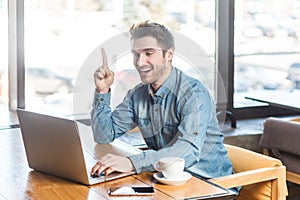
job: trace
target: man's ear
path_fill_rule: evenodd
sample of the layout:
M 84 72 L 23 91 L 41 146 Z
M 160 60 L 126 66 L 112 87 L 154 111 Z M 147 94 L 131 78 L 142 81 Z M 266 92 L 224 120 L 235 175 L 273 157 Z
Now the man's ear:
M 174 54 L 174 48 L 169 48 L 171 49 L 168 49 L 166 53 L 167 59 L 170 63 L 171 62 Z

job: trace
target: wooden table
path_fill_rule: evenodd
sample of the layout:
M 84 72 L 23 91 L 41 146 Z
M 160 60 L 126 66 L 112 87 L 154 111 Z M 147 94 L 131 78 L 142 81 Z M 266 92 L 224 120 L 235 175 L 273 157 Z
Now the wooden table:
M 99 200 L 104 199 L 119 199 L 123 200 L 128 199 L 162 199 L 166 200 L 171 199 L 183 199 L 197 197 L 199 197 L 194 199 L 234 199 L 234 194 L 225 189 L 194 177 L 192 177 L 186 184 L 179 186 L 173 186 L 160 184 L 153 178 L 152 173 L 143 173 L 122 178 L 91 186 L 87 186 L 49 175 L 30 169 L 28 165 L 22 139 L 19 128 L 0 130 L 0 199 L 12 199 L 16 200 L 21 199 L 47 199 L 51 200 L 55 199 L 72 200 L 88 199 L 91 200 L 95 199 Z M 152 185 L 155 189 L 155 193 L 153 196 L 133 197 L 112 197 L 107 194 L 107 190 L 111 187 L 118 186 L 145 186 L 147 185 Z

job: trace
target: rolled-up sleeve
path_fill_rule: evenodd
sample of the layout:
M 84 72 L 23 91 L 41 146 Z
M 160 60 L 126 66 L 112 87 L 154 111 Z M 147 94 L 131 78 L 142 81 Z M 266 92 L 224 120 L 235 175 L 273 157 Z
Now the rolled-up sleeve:
M 98 93 L 95 91 L 94 95 L 93 106 L 91 113 L 91 119 L 92 123 L 91 124 L 93 132 L 94 137 L 94 141 L 101 144 L 102 143 L 108 143 L 112 142 L 115 138 L 115 137 L 112 125 L 111 114 L 110 101 L 111 97 L 111 93 L 102 94 Z
M 129 91 L 121 104 L 112 112 L 110 105 L 111 97 L 111 93 L 101 94 L 95 91 L 94 96 L 93 104 L 91 114 L 91 124 L 94 136 L 94 141 L 100 144 L 113 142 L 112 141 L 116 138 L 122 135 L 129 130 L 137 126 L 133 121 L 132 106 L 131 99 L 132 91 Z

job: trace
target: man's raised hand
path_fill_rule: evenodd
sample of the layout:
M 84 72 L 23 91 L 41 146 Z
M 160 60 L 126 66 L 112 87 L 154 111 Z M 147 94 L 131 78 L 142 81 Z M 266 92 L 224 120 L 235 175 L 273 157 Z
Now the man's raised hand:
M 103 63 L 103 65 L 96 70 L 94 74 L 94 81 L 97 89 L 99 93 L 105 93 L 109 92 L 109 89 L 112 84 L 113 84 L 114 78 L 114 72 L 110 70 L 108 65 L 107 58 L 104 48 L 101 48 L 102 57 Z

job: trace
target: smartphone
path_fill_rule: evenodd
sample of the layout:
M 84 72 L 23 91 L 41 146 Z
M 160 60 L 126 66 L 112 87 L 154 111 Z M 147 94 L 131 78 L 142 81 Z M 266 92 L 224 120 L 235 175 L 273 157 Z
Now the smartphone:
M 108 194 L 114 196 L 138 196 L 149 195 L 153 195 L 154 193 L 154 188 L 150 186 L 140 187 L 142 186 L 138 186 L 132 187 L 126 186 L 124 187 L 113 187 L 108 190 Z

